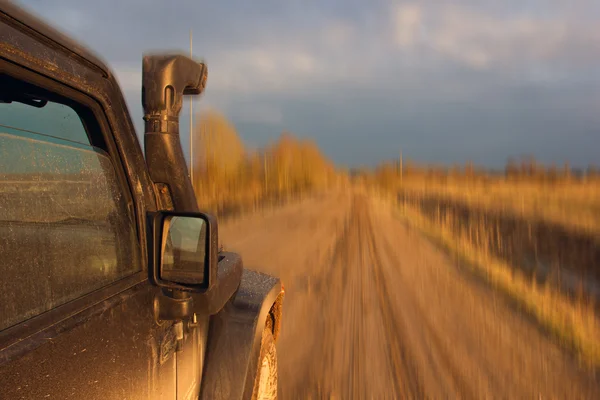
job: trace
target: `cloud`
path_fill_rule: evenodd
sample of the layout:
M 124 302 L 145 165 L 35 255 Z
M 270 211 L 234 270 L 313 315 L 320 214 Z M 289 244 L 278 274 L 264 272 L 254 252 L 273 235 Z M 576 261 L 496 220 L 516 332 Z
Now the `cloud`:
M 401 48 L 411 47 L 417 40 L 419 35 L 419 31 L 421 27 L 421 7 L 417 4 L 402 4 L 396 6 L 394 12 L 392 13 L 395 26 L 396 42 Z
M 243 123 L 257 123 L 261 124 L 281 126 L 284 120 L 283 112 L 277 107 L 271 104 L 242 103 L 242 104 L 237 105 L 234 116 L 239 121 Z
M 443 13 L 439 26 L 435 28 L 431 36 L 431 45 L 433 49 L 457 60 L 461 61 L 474 68 L 486 68 L 496 63 L 509 64 L 521 63 L 544 62 L 553 58 L 563 49 L 562 45 L 566 39 L 567 27 L 564 21 L 519 15 L 505 17 L 495 16 L 472 10 L 451 6 Z
M 342 21 L 337 20 L 333 20 L 324 28 L 322 37 L 325 44 L 330 48 L 340 46 L 344 46 L 348 45 L 356 33 L 355 29 L 350 23 Z
M 390 23 L 393 27 L 392 34 L 395 45 L 401 51 L 403 57 L 416 57 L 421 62 L 432 57 L 461 64 L 469 68 L 481 70 L 487 69 L 502 70 L 511 73 L 517 70 L 523 71 L 544 69 L 558 73 L 565 68 L 587 68 L 591 64 L 597 65 L 600 57 L 600 31 L 594 27 L 600 18 L 587 20 L 579 15 L 567 17 L 560 13 L 540 13 L 537 9 L 533 12 L 522 11 L 518 6 L 510 12 L 492 12 L 481 7 L 462 2 L 449 4 L 413 3 L 395 4 L 391 6 Z
M 303 80 L 317 79 L 319 74 L 316 61 L 310 53 L 299 50 L 273 47 L 269 48 L 250 48 L 241 50 L 225 51 L 218 53 L 208 60 L 209 70 L 209 84 L 221 90 L 240 92 L 282 92 L 297 89 Z

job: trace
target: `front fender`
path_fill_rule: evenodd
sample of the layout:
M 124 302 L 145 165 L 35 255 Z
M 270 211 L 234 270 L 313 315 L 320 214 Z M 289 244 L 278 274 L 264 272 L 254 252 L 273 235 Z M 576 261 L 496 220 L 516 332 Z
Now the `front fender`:
M 279 279 L 256 271 L 244 270 L 239 288 L 232 299 L 216 314 L 210 318 L 210 323 L 200 396 L 201 399 L 250 399 L 258 366 L 262 333 L 266 323 L 271 325 L 275 340 L 279 335 L 282 304 L 284 292 Z

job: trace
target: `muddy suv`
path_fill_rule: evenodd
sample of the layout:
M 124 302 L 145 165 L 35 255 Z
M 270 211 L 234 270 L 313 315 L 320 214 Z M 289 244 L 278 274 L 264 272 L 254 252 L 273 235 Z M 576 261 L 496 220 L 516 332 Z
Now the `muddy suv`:
M 277 368 L 275 345 L 279 330 L 283 290 L 278 278 L 243 269 L 241 258 L 236 254 L 219 251 L 217 221 L 210 214 L 199 212 L 179 138 L 179 115 L 184 95 L 199 95 L 206 86 L 207 66 L 178 54 L 144 55 L 142 100 L 145 114 L 145 158 L 139 143 L 121 91 L 111 71 L 91 53 L 15 5 L 1 1 L 0 12 L 0 397 L 8 399 L 71 398 L 75 399 L 142 398 L 178 399 L 199 398 L 274 398 L 277 393 Z

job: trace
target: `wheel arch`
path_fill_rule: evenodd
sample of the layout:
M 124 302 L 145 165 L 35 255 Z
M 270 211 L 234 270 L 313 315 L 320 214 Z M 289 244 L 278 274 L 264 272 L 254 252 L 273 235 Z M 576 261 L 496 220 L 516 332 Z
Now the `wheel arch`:
M 258 366 L 263 329 L 265 325 L 270 325 L 275 341 L 280 336 L 281 320 L 284 295 L 283 287 L 279 279 L 262 273 L 244 269 L 238 290 L 229 302 L 216 314 L 210 317 L 207 347 L 200 394 L 200 399 L 250 399 Z

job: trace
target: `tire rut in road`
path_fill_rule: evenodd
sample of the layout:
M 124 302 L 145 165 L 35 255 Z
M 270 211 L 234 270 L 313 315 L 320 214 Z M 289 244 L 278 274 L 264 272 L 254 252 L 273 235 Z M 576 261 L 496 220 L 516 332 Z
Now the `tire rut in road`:
M 362 331 L 362 316 L 364 312 L 364 303 L 360 300 L 364 291 L 360 277 L 356 270 L 360 268 L 363 253 L 359 241 L 355 208 L 352 204 L 345 228 L 336 245 L 329 269 L 323 278 L 329 285 L 324 287 L 322 304 L 327 317 L 324 325 L 320 327 L 322 334 L 321 348 L 319 352 L 323 359 L 325 368 L 320 373 L 318 385 L 319 398 L 348 397 L 363 398 L 367 396 L 364 385 L 364 357 L 365 351 Z
M 368 250 L 362 243 L 363 226 L 357 205 L 352 202 L 343 230 L 337 240 L 332 252 L 330 261 L 322 270 L 318 279 L 321 283 L 313 286 L 313 300 L 319 314 L 312 322 L 315 340 L 304 365 L 300 366 L 295 385 L 285 389 L 285 393 L 292 393 L 294 398 L 373 398 L 372 384 L 368 382 L 369 366 L 385 358 L 384 340 L 377 342 L 379 351 L 374 351 L 366 331 L 371 327 L 365 327 L 365 316 L 378 312 L 373 302 L 369 302 L 369 296 L 374 296 L 365 272 L 370 261 Z M 388 373 L 391 379 L 389 368 L 380 368 L 383 374 Z M 391 392 L 383 388 L 385 394 Z
M 425 393 L 423 385 L 409 348 L 403 340 L 403 329 L 394 310 L 388 290 L 388 285 L 383 277 L 382 264 L 374 238 L 373 229 L 369 214 L 368 205 L 366 199 L 360 198 L 356 200 L 360 205 L 358 210 L 358 217 L 364 233 L 361 242 L 367 247 L 372 264 L 371 268 L 377 289 L 379 307 L 382 317 L 385 337 L 390 350 L 388 354 L 388 361 L 395 377 L 393 382 L 395 394 L 405 398 L 423 398 Z
M 416 309 L 416 313 L 421 316 L 420 320 L 425 331 L 420 334 L 426 336 L 429 347 L 434 350 L 437 360 L 440 362 L 444 372 L 449 375 L 453 383 L 455 394 L 460 396 L 460 398 L 474 399 L 479 398 L 472 389 L 467 378 L 462 375 L 453 360 L 442 340 L 438 332 L 432 324 L 425 311 L 417 301 L 410 304 Z M 386 237 L 377 242 L 373 234 L 369 237 L 369 244 L 375 261 L 374 265 L 380 286 L 384 299 L 384 304 L 382 301 L 382 309 L 392 310 L 393 306 L 390 300 L 390 292 L 388 291 L 389 281 L 383 278 L 383 263 L 381 259 L 382 252 L 385 252 L 388 257 L 394 254 Z M 408 297 L 415 299 L 418 298 L 412 293 L 412 289 L 409 285 L 405 285 L 401 288 L 408 293 Z M 424 394 L 424 384 L 421 379 L 418 379 L 420 386 L 417 393 L 421 398 Z M 371 228 L 370 232 L 373 233 L 371 217 L 368 213 L 366 216 L 368 223 Z M 418 376 L 418 368 L 414 363 L 410 366 L 414 369 L 416 375 Z M 391 315 L 392 320 L 398 322 L 399 312 L 397 311 L 395 315 L 396 319 Z M 409 346 L 408 341 L 404 340 L 404 346 Z M 410 353 L 408 357 L 410 360 Z
M 335 246 L 329 267 L 320 278 L 322 291 L 315 292 L 324 317 L 314 327 L 317 339 L 311 352 L 314 356 L 307 361 L 292 392 L 296 397 L 337 398 L 369 398 L 381 396 L 395 398 L 424 398 L 425 388 L 407 342 L 399 309 L 392 304 L 383 272 L 382 262 L 376 246 L 367 201 L 362 196 L 353 199 L 346 225 Z M 368 326 L 367 317 L 372 325 Z M 376 375 L 377 381 L 371 380 Z
M 348 214 L 338 238 L 331 252 L 330 260 L 324 270 L 319 268 L 320 275 L 316 276 L 311 276 L 310 289 L 309 301 L 313 308 L 313 319 L 305 322 L 312 327 L 310 338 L 298 338 L 298 346 L 303 346 L 299 340 L 308 340 L 313 346 L 307 350 L 305 359 L 297 365 L 296 373 L 290 379 L 291 385 L 281 388 L 282 398 L 331 398 L 335 391 L 332 384 L 333 378 L 333 371 L 323 366 L 331 363 L 331 351 L 336 342 L 336 332 L 332 332 L 330 321 L 332 316 L 331 308 L 339 300 L 332 296 L 332 292 L 343 293 L 338 288 L 346 288 L 348 284 L 348 274 L 344 274 L 337 266 L 348 264 L 347 243 L 352 224 L 351 214 Z

